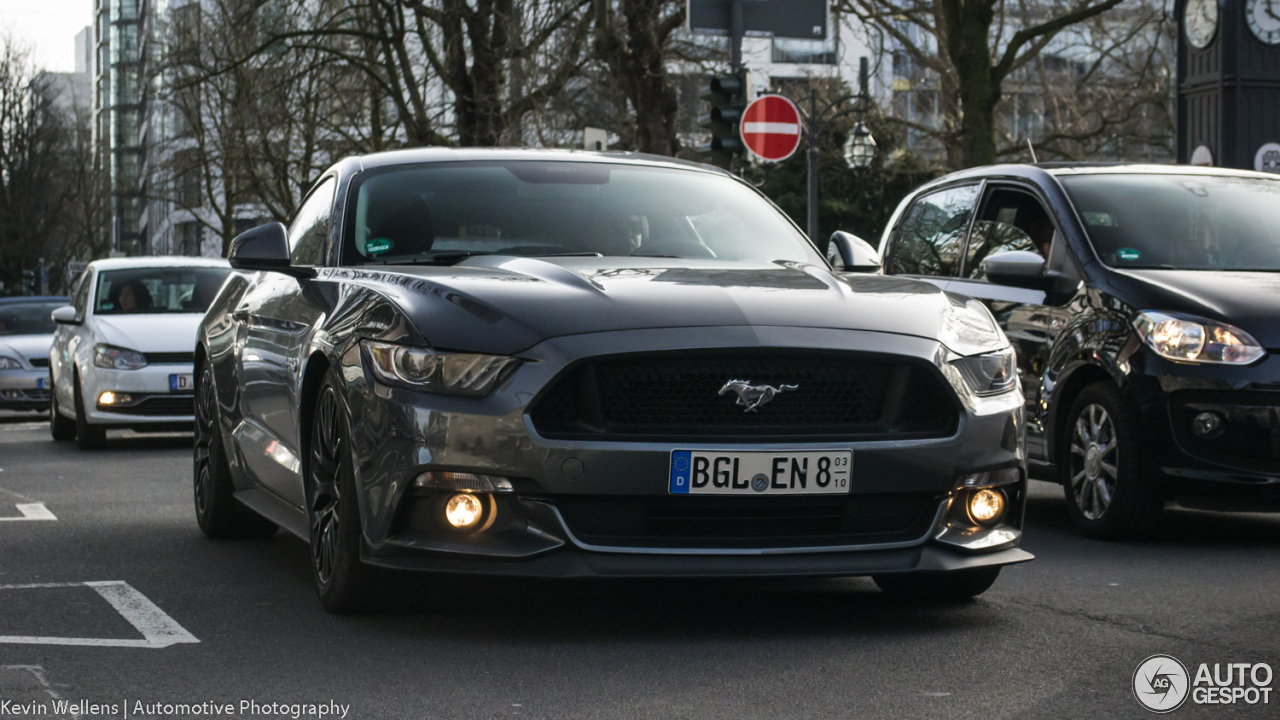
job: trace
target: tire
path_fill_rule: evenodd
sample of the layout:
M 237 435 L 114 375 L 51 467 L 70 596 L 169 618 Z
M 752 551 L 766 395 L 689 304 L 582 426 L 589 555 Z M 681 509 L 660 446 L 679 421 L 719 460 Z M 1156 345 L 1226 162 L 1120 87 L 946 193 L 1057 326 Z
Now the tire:
M 1070 521 L 1081 534 L 1095 539 L 1120 540 L 1143 536 L 1153 529 L 1163 508 L 1163 499 L 1150 473 L 1144 469 L 1141 455 L 1138 411 L 1116 386 L 1108 382 L 1097 382 L 1086 387 L 1075 399 L 1060 434 L 1058 467 Z
M 77 445 L 82 450 L 102 449 L 106 443 L 106 429 L 89 424 L 84 407 L 84 399 L 81 384 L 77 373 L 74 377 L 74 397 L 76 417 L 75 422 L 75 434 Z
M 61 442 L 70 441 L 76 439 L 76 422 L 61 415 L 58 404 L 56 392 L 51 379 L 50 384 L 50 429 L 53 440 Z
M 362 563 L 360 557 L 362 531 L 354 480 L 354 465 L 351 453 L 351 429 L 341 401 L 336 379 L 331 373 L 318 390 L 311 418 L 310 439 L 304 467 L 312 569 L 319 599 L 325 610 L 334 613 L 351 613 L 366 609 L 375 579 L 375 569 Z
M 919 603 L 938 604 L 956 604 L 966 602 L 988 590 L 995 582 L 1001 570 L 1000 566 L 995 566 L 948 572 L 903 573 L 872 576 L 873 581 L 884 592 L 894 597 Z
M 277 532 L 278 526 L 253 512 L 233 497 L 234 487 L 222 443 L 217 404 L 212 378 L 211 367 L 205 362 L 197 382 L 195 408 L 196 418 L 193 457 L 193 494 L 197 524 L 206 536 L 215 539 L 268 539 Z

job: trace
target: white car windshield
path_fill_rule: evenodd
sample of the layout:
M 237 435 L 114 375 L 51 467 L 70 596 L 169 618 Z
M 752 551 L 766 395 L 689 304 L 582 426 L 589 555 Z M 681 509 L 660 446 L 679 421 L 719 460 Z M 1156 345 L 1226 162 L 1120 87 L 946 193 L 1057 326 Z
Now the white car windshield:
M 103 315 L 170 313 L 204 313 L 229 273 L 230 268 L 210 267 L 153 267 L 105 271 L 99 272 L 94 313 Z
M 53 334 L 57 328 L 51 317 L 52 310 L 66 304 L 65 300 L 49 302 L 9 303 L 0 304 L 0 336 L 29 334 L 40 335 Z
M 344 264 L 448 264 L 476 255 L 556 256 L 563 255 L 636 256 L 823 263 L 804 237 L 778 210 L 751 189 L 731 179 L 707 172 L 617 164 L 553 161 L 440 163 L 376 172 L 358 182 L 342 255 Z

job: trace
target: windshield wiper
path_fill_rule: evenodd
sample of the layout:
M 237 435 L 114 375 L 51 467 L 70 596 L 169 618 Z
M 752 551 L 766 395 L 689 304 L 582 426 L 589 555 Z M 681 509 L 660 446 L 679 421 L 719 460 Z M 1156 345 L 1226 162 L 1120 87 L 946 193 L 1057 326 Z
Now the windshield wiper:
M 438 265 L 443 266 L 452 265 L 471 257 L 490 254 L 478 252 L 453 252 L 436 254 L 430 257 L 422 257 L 400 260 L 387 260 L 375 263 L 381 265 Z
M 602 253 L 596 252 L 563 252 L 561 253 L 552 253 L 524 256 L 527 257 L 604 257 Z

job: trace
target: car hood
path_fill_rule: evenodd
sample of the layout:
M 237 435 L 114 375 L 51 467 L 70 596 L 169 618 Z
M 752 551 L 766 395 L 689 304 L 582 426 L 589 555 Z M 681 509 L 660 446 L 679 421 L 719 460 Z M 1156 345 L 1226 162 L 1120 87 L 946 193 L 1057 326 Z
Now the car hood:
M 36 335 L 12 335 L 0 336 L 0 356 L 6 356 L 13 357 L 17 354 L 23 358 L 48 358 L 54 335 Z
M 97 316 L 93 318 L 96 341 L 145 353 L 174 352 L 192 352 L 195 348 L 197 327 L 203 316 L 199 314 L 148 314 L 105 316 Z
M 1280 272 L 1238 272 L 1171 270 L 1130 270 L 1115 273 L 1120 277 L 1132 297 L 1121 297 L 1140 309 L 1182 312 L 1228 323 L 1245 330 L 1269 350 L 1280 349 Z
M 516 353 L 551 337 L 585 333 L 679 327 L 774 326 L 846 329 L 952 339 L 947 344 L 960 354 L 989 351 L 1005 341 L 981 304 L 920 281 L 875 275 L 836 275 L 825 268 L 805 264 L 690 260 L 570 258 L 544 259 L 489 256 L 471 259 L 448 268 L 412 267 L 349 269 L 337 272 L 392 298 L 433 346 L 441 349 L 504 354 Z M 976 327 L 981 338 L 964 337 L 963 327 Z

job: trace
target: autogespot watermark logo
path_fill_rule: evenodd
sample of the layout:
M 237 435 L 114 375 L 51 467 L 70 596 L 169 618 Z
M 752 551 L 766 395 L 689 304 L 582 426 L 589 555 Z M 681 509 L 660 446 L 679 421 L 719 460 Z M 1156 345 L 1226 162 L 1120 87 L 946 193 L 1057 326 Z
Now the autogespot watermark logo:
M 1167 713 L 1180 708 L 1189 698 L 1195 705 L 1269 705 L 1273 675 L 1272 667 L 1265 663 L 1200 663 L 1193 677 L 1181 662 L 1172 656 L 1162 654 L 1151 656 L 1138 665 L 1133 677 L 1132 688 L 1136 699 L 1147 709 L 1156 713 Z
M 1187 699 L 1189 687 L 1189 674 L 1181 662 L 1169 655 L 1154 655 L 1143 661 L 1135 671 L 1132 684 L 1135 697 L 1144 707 L 1153 712 L 1160 713 L 1170 712 L 1181 706 Z

